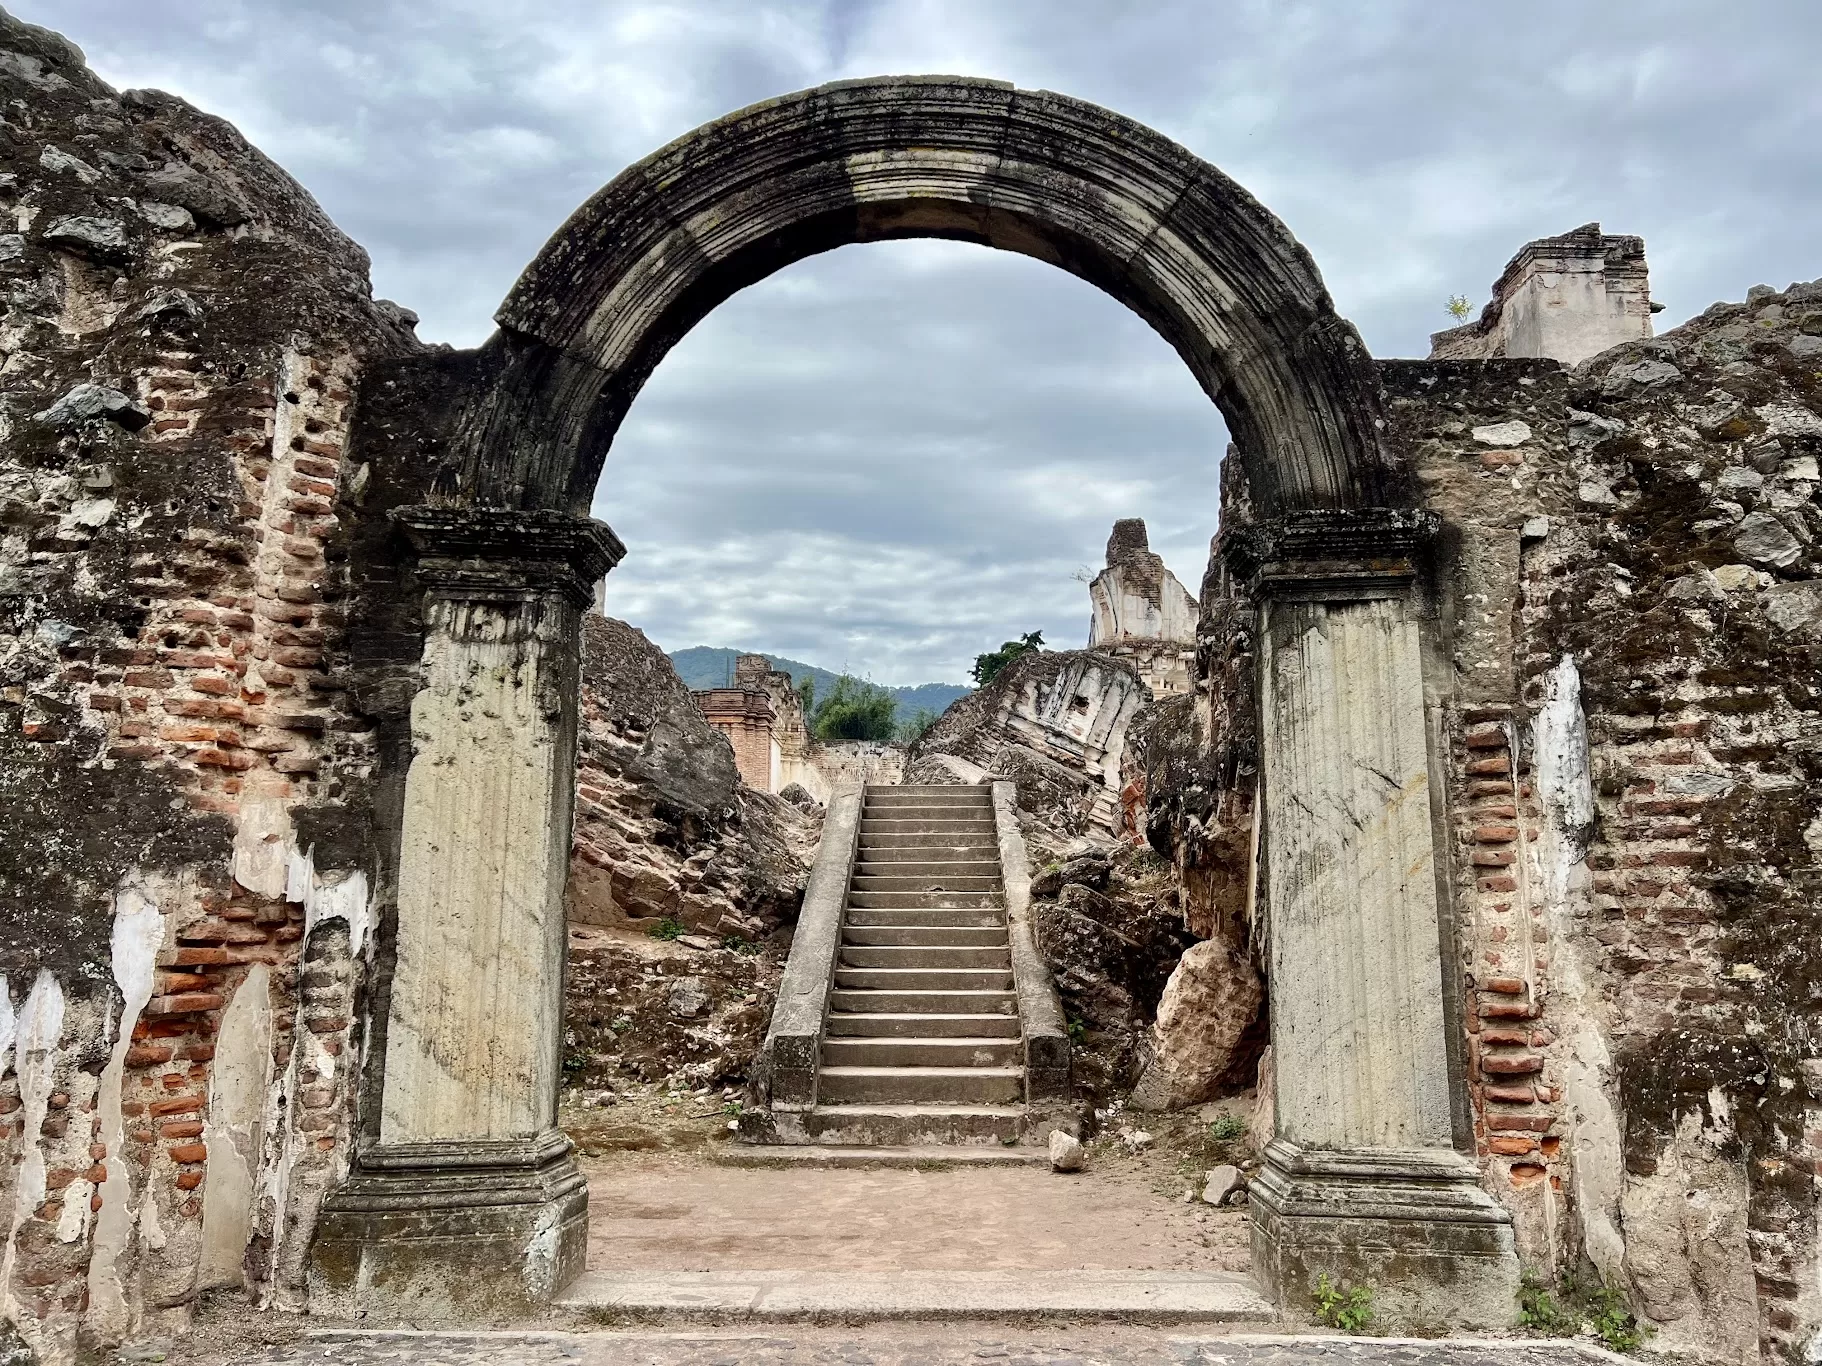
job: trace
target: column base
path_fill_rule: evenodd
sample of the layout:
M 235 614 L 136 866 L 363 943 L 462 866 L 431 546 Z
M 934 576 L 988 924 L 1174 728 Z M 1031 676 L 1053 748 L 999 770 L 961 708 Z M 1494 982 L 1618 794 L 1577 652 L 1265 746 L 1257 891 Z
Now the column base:
M 1479 1186 L 1475 1165 L 1450 1149 L 1314 1151 L 1280 1138 L 1268 1144 L 1263 1168 L 1250 1185 L 1253 1269 L 1264 1290 L 1289 1315 L 1314 1318 L 1313 1292 L 1323 1274 L 1338 1288 L 1367 1287 L 1372 1294 L 1374 1331 L 1437 1334 L 1456 1329 L 1506 1329 L 1515 1322 L 1520 1271 L 1509 1213 Z
M 583 1270 L 587 1235 L 587 1189 L 567 1137 L 554 1129 L 526 1140 L 466 1140 L 386 1146 L 362 1152 L 350 1178 L 325 1197 L 313 1239 L 309 1279 L 312 1312 L 329 1315 L 448 1320 L 519 1316 L 543 1306 Z

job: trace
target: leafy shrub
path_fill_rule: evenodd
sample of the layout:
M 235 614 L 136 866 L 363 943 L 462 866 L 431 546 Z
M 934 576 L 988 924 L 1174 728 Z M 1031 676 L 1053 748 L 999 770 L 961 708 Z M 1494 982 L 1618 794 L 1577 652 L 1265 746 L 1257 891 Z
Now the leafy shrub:
M 810 721 L 810 731 L 821 741 L 856 740 L 887 742 L 895 738 L 896 730 L 896 700 L 883 689 L 843 673 L 816 705 Z
M 907 718 L 899 723 L 897 729 L 897 739 L 907 744 L 917 740 L 934 725 L 939 718 L 939 714 L 927 708 L 918 708 Z
M 1044 645 L 1041 630 L 1021 636 L 1018 640 L 1004 642 L 999 650 L 978 655 L 971 671 L 978 687 L 985 687 L 1012 661 L 1023 655 L 1040 651 Z
M 1620 1290 L 1603 1284 L 1592 1272 L 1565 1271 L 1556 1292 L 1561 1302 L 1535 1273 L 1525 1272 L 1517 1293 L 1520 1326 L 1529 1332 L 1543 1336 L 1570 1337 L 1586 1329 L 1596 1334 L 1607 1349 L 1619 1353 L 1633 1353 L 1643 1346 L 1652 1329 L 1640 1323 Z
M 670 941 L 678 940 L 686 931 L 684 925 L 674 918 L 668 916 L 661 919 L 658 924 L 650 929 L 649 936 L 657 940 Z
M 1313 1293 L 1319 1317 L 1324 1324 L 1352 1335 L 1365 1331 L 1373 1321 L 1372 1296 L 1370 1288 L 1363 1286 L 1340 1288 L 1332 1284 L 1327 1274 L 1323 1272 Z

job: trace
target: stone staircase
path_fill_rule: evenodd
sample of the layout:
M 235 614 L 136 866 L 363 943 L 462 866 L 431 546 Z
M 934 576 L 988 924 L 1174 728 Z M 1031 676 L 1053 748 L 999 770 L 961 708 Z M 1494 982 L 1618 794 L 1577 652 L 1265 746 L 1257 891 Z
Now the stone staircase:
M 1029 875 L 1011 782 L 989 784 L 849 787 L 832 797 L 758 1072 L 759 1104 L 741 1116 L 742 1137 L 761 1145 L 810 1145 L 833 1157 L 873 1148 L 921 1152 L 938 1147 L 973 1149 L 972 1162 L 1006 1146 L 1044 1143 L 1053 1127 L 1074 1127 L 1079 1117 L 1070 1104 L 1067 1031 L 1056 989 L 1032 942 L 1028 920 Z
M 1024 1074 L 1020 1023 L 1010 955 L 1004 885 L 990 789 L 983 786 L 868 786 L 864 792 L 861 822 L 822 1046 L 818 1102 L 812 1123 L 822 1141 L 912 1143 L 1016 1142 L 1024 1119 Z

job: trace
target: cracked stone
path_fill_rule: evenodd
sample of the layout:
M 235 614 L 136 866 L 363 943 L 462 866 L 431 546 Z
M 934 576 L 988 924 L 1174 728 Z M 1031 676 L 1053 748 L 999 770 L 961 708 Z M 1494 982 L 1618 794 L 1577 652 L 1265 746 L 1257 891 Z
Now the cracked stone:
M 1743 558 L 1783 568 L 1793 564 L 1802 556 L 1802 544 L 1777 519 L 1767 514 L 1755 512 L 1746 516 L 1740 523 L 1734 537 L 1734 548 Z
M 70 216 L 53 220 L 42 237 L 45 242 L 100 261 L 117 262 L 131 257 L 131 245 L 123 225 L 119 220 L 86 216 Z

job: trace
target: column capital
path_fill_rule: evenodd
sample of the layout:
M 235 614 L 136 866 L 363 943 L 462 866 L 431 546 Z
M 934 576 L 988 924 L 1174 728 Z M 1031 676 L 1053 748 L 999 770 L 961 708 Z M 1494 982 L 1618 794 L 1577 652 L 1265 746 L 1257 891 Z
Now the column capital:
M 1440 517 L 1426 510 L 1399 508 L 1363 508 L 1342 510 L 1309 510 L 1246 523 L 1223 531 L 1216 544 L 1232 575 L 1259 597 L 1334 600 L 1396 596 L 1416 578 L 1418 561 L 1440 528 Z
M 556 511 L 422 505 L 399 506 L 389 514 L 416 550 L 418 574 L 430 585 L 454 596 L 517 597 L 557 591 L 583 609 L 592 601 L 593 585 L 623 558 L 626 547 L 605 523 Z

